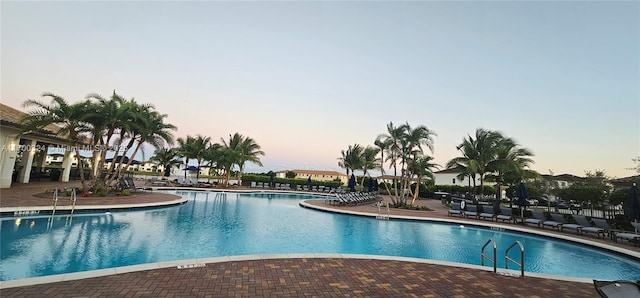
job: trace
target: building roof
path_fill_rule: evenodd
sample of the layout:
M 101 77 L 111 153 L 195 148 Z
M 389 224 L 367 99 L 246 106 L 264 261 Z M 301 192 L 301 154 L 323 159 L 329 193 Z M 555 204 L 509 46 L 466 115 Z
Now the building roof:
M 570 174 L 566 174 L 556 175 L 555 176 L 543 174 L 542 177 L 548 180 L 566 181 L 569 182 L 579 182 L 584 180 L 584 178 Z
M 21 123 L 23 118 L 29 114 L 22 111 L 4 104 L 0 103 L 0 125 L 3 126 L 12 127 L 21 130 L 23 127 Z M 57 135 L 61 128 L 60 126 L 53 124 L 49 124 L 39 131 L 37 132 L 31 132 L 26 135 L 35 135 L 48 138 L 59 141 L 70 142 L 68 135 Z M 85 138 L 83 143 L 90 144 L 90 139 Z
M 640 183 L 640 175 L 635 175 L 637 176 L 623 177 L 624 178 L 611 179 L 610 182 L 614 184 L 623 184 Z
M 24 112 L 4 104 L 0 103 L 0 123 L 4 126 L 11 126 L 17 128 L 22 128 L 21 122 L 24 117 L 28 114 Z M 44 133 L 54 134 L 58 132 L 60 127 L 52 124 L 45 127 Z
M 448 168 L 450 169 L 446 169 L 434 172 L 434 174 L 458 174 L 463 172 L 462 170 L 455 168 Z

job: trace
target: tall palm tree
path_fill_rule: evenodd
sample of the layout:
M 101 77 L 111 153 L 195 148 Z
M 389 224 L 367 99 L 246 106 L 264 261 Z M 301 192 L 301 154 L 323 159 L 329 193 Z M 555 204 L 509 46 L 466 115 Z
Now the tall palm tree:
M 210 145 L 210 137 L 205 137 L 198 135 L 194 137 L 188 135 L 186 139 L 180 138 L 176 139 L 179 145 L 179 151 L 181 156 L 185 158 L 185 180 L 187 176 L 186 166 L 187 168 L 190 159 L 195 159 L 197 163 L 197 168 L 196 179 L 199 179 L 199 170 L 201 166 L 207 150 Z
M 341 150 L 341 157 L 338 158 L 339 161 L 338 164 L 341 168 L 345 168 L 348 177 L 350 172 L 353 174 L 356 170 L 362 168 L 363 161 L 362 157 L 363 149 L 360 144 L 349 145 L 347 150 Z
M 374 142 L 374 144 L 378 149 L 380 153 L 381 156 L 379 160 L 380 161 L 379 166 L 380 166 L 381 176 L 385 176 L 384 165 L 385 160 L 384 157 L 384 152 L 387 151 L 390 145 L 388 140 L 383 136 L 385 135 L 379 135 Z M 387 191 L 388 195 L 392 195 L 386 183 L 383 183 Z
M 153 155 L 150 159 L 150 161 L 154 162 L 162 166 L 165 171 L 169 170 L 174 166 L 180 164 L 182 161 L 178 160 L 179 154 L 178 150 L 175 148 L 157 148 Z
M 249 137 L 246 137 L 238 133 L 233 134 L 235 135 L 229 135 L 229 140 L 228 142 L 221 138 L 222 145 L 235 151 L 239 152 L 239 157 L 236 164 L 237 164 L 239 168 L 238 179 L 238 183 L 240 186 L 242 179 L 242 175 L 244 168 L 246 162 L 252 162 L 260 166 L 262 166 L 259 156 L 264 156 L 265 154 L 261 149 L 261 148 L 255 141 L 255 140 Z
M 397 178 L 397 162 L 401 154 L 401 141 L 405 133 L 408 128 L 406 124 L 395 126 L 392 121 L 387 124 L 387 133 L 381 136 L 383 141 L 388 144 L 388 148 L 389 154 L 388 160 L 393 168 L 394 172 L 393 184 L 394 188 L 395 196 L 398 197 Z
M 520 147 L 519 144 L 510 138 L 503 138 L 496 143 L 496 158 L 488 163 L 487 168 L 491 173 L 487 176 L 496 182 L 497 188 L 496 199 L 500 201 L 501 195 L 501 186 L 505 181 L 505 177 L 509 176 L 513 179 L 515 177 L 519 177 L 518 182 L 525 176 L 525 172 L 534 161 L 530 158 L 533 154 L 529 149 Z
M 30 99 L 23 102 L 23 107 L 35 107 L 36 109 L 28 113 L 22 120 L 22 124 L 25 128 L 24 131 L 35 130 L 40 130 L 49 125 L 54 124 L 58 126 L 59 130 L 54 133 L 60 136 L 65 136 L 73 142 L 74 152 L 79 161 L 77 165 L 80 175 L 83 191 L 88 190 L 84 174 L 84 162 L 80 161 L 81 157 L 79 149 L 85 141 L 85 132 L 89 130 L 89 126 L 83 119 L 87 113 L 88 102 L 81 102 L 73 104 L 68 103 L 65 99 L 52 93 L 47 93 L 42 94 L 42 96 L 51 100 L 50 104 L 35 100 Z
M 375 169 L 379 167 L 380 160 L 377 157 L 379 149 L 371 146 L 366 146 L 362 152 L 361 157 L 361 163 L 363 172 L 363 176 L 362 180 L 361 185 L 364 185 L 365 176 L 366 176 L 369 170 Z
M 484 196 L 484 183 L 485 175 L 491 170 L 489 167 L 490 163 L 496 160 L 499 144 L 504 138 L 500 132 L 487 130 L 478 127 L 475 134 L 475 138 L 469 135 L 457 148 L 463 152 L 463 156 L 452 159 L 448 162 L 448 166 L 458 165 L 459 166 L 465 166 L 469 172 L 478 175 L 480 182 L 480 195 Z
M 115 151 L 114 158 L 118 155 L 119 147 L 111 146 L 113 140 L 115 140 L 120 133 L 120 129 L 123 121 L 127 120 L 129 110 L 121 107 L 127 102 L 125 98 L 116 94 L 114 91 L 111 97 L 107 99 L 97 94 L 89 94 L 86 98 L 91 104 L 89 108 L 90 111 L 85 118 L 91 125 L 90 135 L 94 146 L 95 146 L 93 156 L 96 167 L 95 171 L 92 170 L 91 183 L 94 190 L 105 187 L 105 180 L 109 175 L 102 175 L 107 152 L 110 151 Z
M 411 205 L 413 205 L 419 194 L 419 187 L 421 183 L 422 178 L 426 176 L 434 180 L 433 170 L 441 166 L 432 162 L 434 157 L 426 155 L 417 154 L 410 160 L 408 169 L 411 174 L 417 176 L 417 181 Z
M 177 129 L 174 125 L 165 123 L 164 120 L 167 116 L 166 114 L 161 114 L 155 111 L 143 110 L 142 120 L 136 128 L 138 136 L 136 147 L 131 155 L 125 168 L 128 169 L 131 165 L 136 154 L 144 143 L 148 143 L 157 148 L 161 148 L 165 145 L 173 145 L 173 135 L 171 131 L 175 131 Z
M 408 173 L 410 173 L 407 168 L 407 162 L 412 159 L 418 161 L 418 157 L 424 154 L 423 146 L 426 146 L 432 153 L 433 151 L 434 137 L 436 136 L 435 132 L 429 130 L 426 126 L 422 125 L 412 128 L 406 123 L 404 133 L 400 142 L 401 144 L 400 156 L 402 168 L 402 173 L 408 174 L 403 177 L 404 182 L 403 185 L 403 190 L 408 188 L 410 179 Z

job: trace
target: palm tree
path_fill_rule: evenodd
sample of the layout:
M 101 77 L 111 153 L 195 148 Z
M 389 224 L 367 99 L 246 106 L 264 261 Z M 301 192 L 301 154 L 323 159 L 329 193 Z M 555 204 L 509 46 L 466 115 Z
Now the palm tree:
M 255 140 L 249 137 L 246 137 L 238 133 L 233 134 L 235 135 L 229 135 L 229 141 L 227 142 L 223 139 L 221 139 L 222 145 L 235 151 L 239 152 L 239 157 L 236 164 L 237 164 L 239 168 L 238 179 L 238 183 L 240 186 L 242 179 L 242 175 L 244 168 L 246 162 L 251 162 L 255 163 L 260 166 L 262 166 L 259 156 L 264 156 L 265 154 L 261 149 L 261 148 L 255 141 Z
M 434 157 L 430 156 L 417 154 L 414 158 L 410 160 L 408 169 L 412 175 L 417 175 L 417 181 L 411 205 L 413 205 L 419 194 L 419 187 L 421 183 L 421 179 L 425 176 L 429 177 L 434 180 L 433 170 L 441 166 L 432 162 Z
M 476 142 L 469 136 L 464 139 L 462 143 L 455 148 L 462 153 L 462 156 L 454 158 L 448 161 L 446 165 L 447 169 L 455 169 L 460 171 L 460 174 L 456 177 L 460 179 L 465 176 L 467 176 L 469 180 L 468 179 L 470 189 L 473 182 L 473 188 L 469 191 L 475 196 L 476 184 L 476 175 L 477 171 L 475 167 L 475 163 L 472 161 L 476 158 L 477 154 L 474 143 Z
M 528 149 L 520 147 L 517 142 L 510 138 L 502 138 L 496 145 L 496 156 L 494 160 L 489 162 L 487 166 L 488 169 L 492 174 L 487 175 L 497 183 L 497 191 L 496 198 L 498 202 L 501 197 L 501 186 L 505 181 L 505 177 L 509 176 L 517 181 L 521 181 L 525 174 L 525 172 L 534 161 L 530 158 L 534 154 Z
M 385 175 L 384 168 L 384 163 L 385 161 L 384 156 L 384 152 L 387 151 L 390 145 L 388 141 L 384 136 L 385 135 L 379 135 L 374 142 L 374 144 L 378 149 L 381 155 L 380 160 L 379 158 L 380 163 L 379 164 L 382 177 L 383 176 Z M 385 182 L 384 185 L 387 191 L 388 195 L 391 195 L 391 193 Z
M 426 126 L 422 125 L 415 128 L 411 128 L 408 123 L 405 126 L 404 133 L 400 142 L 401 144 L 401 154 L 400 156 L 403 173 L 407 174 L 403 179 L 404 181 L 403 186 L 403 190 L 408 188 L 410 179 L 409 174 L 410 172 L 407 168 L 407 163 L 409 159 L 417 160 L 419 156 L 423 156 L 423 146 L 426 146 L 433 153 L 433 147 L 435 132 L 429 130 Z M 403 195 L 404 197 L 404 190 Z
M 338 163 L 339 166 L 346 169 L 347 176 L 349 176 L 349 172 L 354 173 L 356 169 L 359 169 L 363 167 L 363 161 L 362 157 L 363 149 L 359 144 L 349 145 L 347 150 L 341 150 L 341 157 L 338 158 L 339 162 Z
M 448 166 L 452 166 L 456 165 L 466 167 L 469 172 L 478 175 L 480 182 L 480 195 L 484 196 L 484 179 L 486 174 L 491 170 L 489 167 L 490 163 L 496 160 L 499 144 L 504 138 L 500 132 L 487 130 L 479 127 L 476 131 L 475 138 L 468 136 L 456 149 L 463 151 L 463 156 L 452 159 L 448 162 Z
M 52 93 L 42 93 L 42 97 L 50 98 L 51 103 L 47 104 L 37 100 L 27 100 L 23 103 L 23 107 L 34 107 L 37 109 L 30 112 L 22 120 L 22 124 L 25 128 L 24 131 L 40 130 L 51 124 L 56 124 L 59 128 L 55 133 L 60 136 L 65 136 L 73 142 L 74 152 L 79 161 L 77 166 L 80 173 L 80 178 L 84 192 L 88 189 L 84 175 L 84 162 L 82 162 L 79 150 L 80 146 L 86 142 L 86 137 L 84 133 L 89 130 L 89 125 L 82 119 L 88 114 L 87 109 L 88 104 L 86 101 L 73 104 L 68 103 L 65 99 Z
M 164 119 L 168 116 L 165 114 L 160 114 L 155 111 L 143 110 L 142 120 L 136 127 L 138 137 L 136 146 L 125 168 L 128 169 L 133 161 L 133 159 L 143 144 L 148 143 L 157 148 L 161 148 L 165 145 L 173 145 L 173 136 L 171 131 L 177 130 L 175 126 L 170 124 L 164 123 Z
M 388 160 L 391 164 L 394 170 L 394 175 L 393 182 L 395 195 L 397 198 L 398 194 L 397 183 L 396 179 L 397 175 L 397 162 L 400 155 L 401 149 L 401 141 L 405 133 L 408 128 L 406 124 L 401 125 L 397 127 L 392 122 L 387 123 L 387 134 L 381 135 L 383 142 L 388 144 L 389 155 Z
M 361 163 L 363 172 L 363 176 L 362 180 L 361 185 L 364 185 L 365 176 L 368 174 L 368 170 L 375 169 L 379 166 L 380 161 L 377 156 L 379 149 L 371 146 L 367 146 L 362 152 L 361 157 Z
M 178 159 L 179 155 L 179 151 L 175 148 L 157 148 L 153 155 L 150 159 L 150 161 L 155 162 L 163 167 L 165 171 L 170 170 L 172 167 L 181 163 Z
M 189 136 L 185 139 L 178 138 L 179 147 L 181 156 L 185 157 L 185 166 L 188 167 L 189 159 L 196 159 L 197 165 L 196 180 L 200 179 L 199 178 L 199 171 L 203 160 L 205 156 L 205 153 L 210 145 L 210 137 L 204 137 L 200 135 L 194 136 Z M 185 168 L 185 179 L 186 179 L 186 172 L 187 172 Z

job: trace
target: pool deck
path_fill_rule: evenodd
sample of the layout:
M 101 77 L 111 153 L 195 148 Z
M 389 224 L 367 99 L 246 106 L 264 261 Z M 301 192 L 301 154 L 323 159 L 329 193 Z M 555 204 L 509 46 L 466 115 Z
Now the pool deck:
M 533 274 L 521 278 L 509 273 L 495 274 L 487 267 L 388 256 L 299 254 L 301 255 L 263 255 L 228 257 L 147 264 L 39 278 L 0 282 L 0 297 L 7 297 L 260 297 L 462 297 L 599 297 L 592 283 L 582 279 L 559 279 L 543 277 Z M 579 236 L 571 233 L 537 229 L 531 227 L 447 216 L 447 209 L 436 200 L 418 200 L 419 204 L 429 206 L 433 211 L 391 210 L 391 218 L 440 220 L 483 225 L 495 225 L 518 230 L 541 233 L 614 248 L 640 256 L 640 249 L 626 243 L 615 243 L 607 239 L 598 239 L 593 235 Z M 51 205 L 51 199 L 33 196 L 46 188 L 75 186 L 79 183 L 46 183 L 19 184 L 0 191 L 0 210 L 44 210 Z M 146 191 L 131 196 L 95 199 L 78 197 L 77 208 L 92 208 L 110 206 L 127 208 L 129 206 L 175 204 L 181 200 L 174 195 Z M 377 208 L 371 205 L 347 207 L 327 205 L 321 200 L 306 200 L 304 206 L 370 216 L 377 214 Z M 58 204 L 63 206 L 69 203 L 62 200 Z M 182 270 L 178 265 L 189 265 Z

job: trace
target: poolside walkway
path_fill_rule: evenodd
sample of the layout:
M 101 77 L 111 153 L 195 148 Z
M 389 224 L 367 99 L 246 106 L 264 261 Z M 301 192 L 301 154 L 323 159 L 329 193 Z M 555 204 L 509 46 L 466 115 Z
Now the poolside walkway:
M 173 267 L 133 272 L 90 278 L 0 289 L 1 297 L 230 297 L 447 297 L 599 297 L 591 283 L 565 281 L 531 277 L 521 278 L 497 274 L 484 270 L 406 261 L 352 258 L 269 256 L 261 259 L 210 263 L 203 267 L 184 269 Z M 41 193 L 44 189 L 62 183 L 33 183 L 0 190 L 0 208 L 44 206 L 50 205 L 51 199 L 36 197 L 32 194 Z M 157 192 L 145 192 L 134 196 L 100 199 L 99 204 L 155 203 L 174 200 L 175 196 Z M 433 211 L 392 210 L 393 215 L 439 218 L 447 218 L 447 209 L 435 200 L 422 200 L 418 203 L 428 205 Z M 377 209 L 369 205 L 351 207 L 331 207 L 350 211 L 376 213 Z M 589 240 L 618 246 L 635 251 L 640 251 L 631 245 L 617 243 L 588 236 L 581 236 Z M 97 199 L 83 201 L 77 203 L 89 205 Z M 316 201 L 312 204 L 326 207 L 322 201 Z M 63 186 L 74 186 L 78 184 L 70 183 Z

